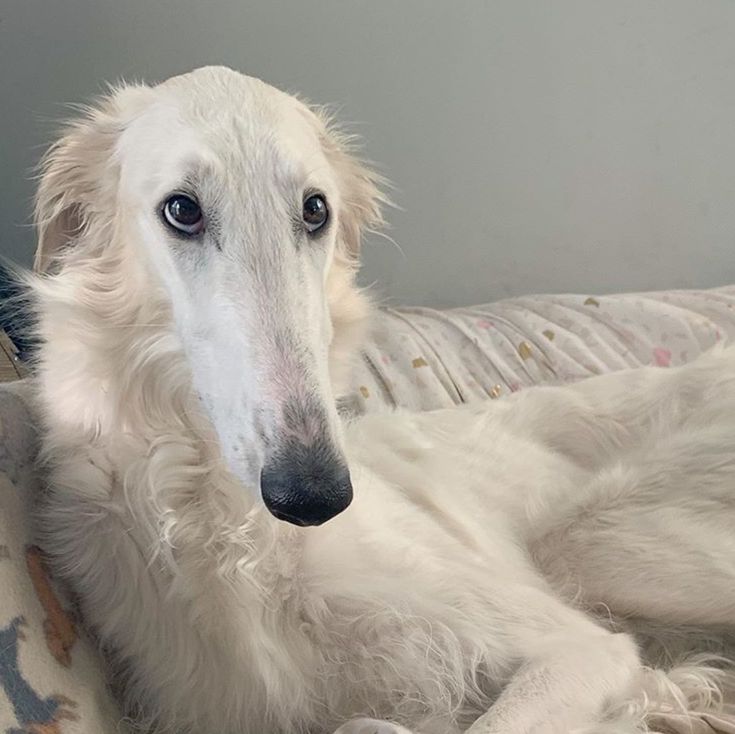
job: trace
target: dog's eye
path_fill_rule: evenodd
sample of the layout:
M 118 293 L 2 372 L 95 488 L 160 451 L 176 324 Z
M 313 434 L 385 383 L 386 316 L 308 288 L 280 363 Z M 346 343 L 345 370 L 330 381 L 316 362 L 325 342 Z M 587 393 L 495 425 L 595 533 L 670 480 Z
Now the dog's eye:
M 313 234 L 325 226 L 329 218 L 329 212 L 326 200 L 324 196 L 320 194 L 313 194 L 304 199 L 302 218 L 308 233 Z
M 177 231 L 189 235 L 194 235 L 198 234 L 203 230 L 204 224 L 203 214 L 200 206 L 192 197 L 182 194 L 175 194 L 167 199 L 163 207 L 163 216 L 166 223 L 171 227 Z

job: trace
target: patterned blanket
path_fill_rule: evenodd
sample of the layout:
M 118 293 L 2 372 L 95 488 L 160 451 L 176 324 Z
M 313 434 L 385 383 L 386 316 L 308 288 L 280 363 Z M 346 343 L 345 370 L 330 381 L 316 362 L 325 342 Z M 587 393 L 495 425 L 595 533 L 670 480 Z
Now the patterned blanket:
M 543 296 L 513 299 L 474 308 L 443 311 L 421 308 L 381 310 L 346 403 L 353 412 L 373 412 L 396 406 L 425 410 L 473 400 L 498 398 L 533 384 L 570 381 L 631 366 L 654 364 L 664 367 L 689 361 L 716 343 L 735 338 L 735 287 L 714 290 L 607 296 Z M 110 734 L 127 730 L 107 689 L 102 666 L 72 609 L 50 580 L 28 530 L 28 507 L 38 489 L 33 465 L 36 443 L 33 421 L 23 399 L 30 386 L 21 382 L 0 388 L 0 734 Z M 710 725 L 727 734 L 735 734 L 735 716 L 710 717 Z M 703 720 L 701 732 L 712 730 Z

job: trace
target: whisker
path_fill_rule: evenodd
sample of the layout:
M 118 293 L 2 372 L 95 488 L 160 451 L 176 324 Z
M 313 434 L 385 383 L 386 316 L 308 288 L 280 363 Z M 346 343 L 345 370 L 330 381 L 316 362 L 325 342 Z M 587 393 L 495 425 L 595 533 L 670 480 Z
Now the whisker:
M 404 260 L 407 260 L 407 257 L 403 249 L 394 238 L 389 235 L 384 231 L 371 228 L 370 227 L 367 231 L 369 234 L 375 237 L 387 240 L 391 244 L 399 251 Z

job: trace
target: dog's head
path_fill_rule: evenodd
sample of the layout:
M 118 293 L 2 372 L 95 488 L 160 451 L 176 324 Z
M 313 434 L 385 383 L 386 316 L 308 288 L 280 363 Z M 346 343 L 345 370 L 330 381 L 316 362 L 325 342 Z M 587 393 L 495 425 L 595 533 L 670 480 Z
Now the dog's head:
M 346 508 L 352 497 L 350 477 L 342 455 L 333 384 L 340 379 L 351 329 L 366 313 L 366 302 L 353 283 L 362 230 L 380 222 L 380 196 L 375 175 L 349 153 L 347 140 L 332 130 L 325 117 L 298 100 L 254 79 L 224 68 L 203 68 L 153 87 L 129 86 L 117 90 L 70 127 L 45 157 L 37 201 L 39 240 L 35 268 L 64 284 L 69 299 L 87 307 L 83 332 L 90 348 L 76 358 L 84 362 L 90 405 L 97 390 L 118 391 L 121 404 L 125 402 L 124 386 L 115 384 L 114 370 L 132 369 L 120 362 L 145 359 L 125 351 L 161 352 L 161 330 L 140 341 L 153 321 L 159 323 L 161 301 L 198 400 L 216 433 L 223 458 L 246 485 L 258 487 L 273 515 L 300 524 L 319 524 Z M 105 349 L 108 356 L 95 362 L 94 349 Z

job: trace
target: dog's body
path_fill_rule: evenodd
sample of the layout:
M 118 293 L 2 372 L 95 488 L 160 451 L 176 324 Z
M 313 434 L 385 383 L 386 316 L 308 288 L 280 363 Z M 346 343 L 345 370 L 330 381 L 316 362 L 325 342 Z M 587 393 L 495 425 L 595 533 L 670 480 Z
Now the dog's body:
M 87 618 L 125 677 L 127 701 L 154 724 L 182 732 L 232 734 L 306 731 L 327 734 L 356 716 L 388 719 L 425 734 L 571 732 L 623 715 L 645 685 L 643 664 L 632 636 L 612 631 L 598 617 L 635 618 L 662 629 L 697 628 L 723 640 L 735 621 L 735 352 L 723 349 L 679 370 L 646 369 L 599 377 L 573 386 L 533 389 L 487 404 L 419 415 L 398 412 L 340 424 L 332 397 L 366 305 L 351 283 L 360 230 L 378 216 L 375 181 L 303 105 L 259 83 L 223 69 L 197 71 L 156 88 L 125 89 L 69 132 L 48 157 L 39 197 L 40 263 L 55 262 L 59 273 L 36 282 L 43 342 L 38 376 L 50 489 L 39 514 L 46 548 L 79 595 Z M 174 237 L 159 220 L 161 202 L 171 225 L 168 193 L 183 188 L 209 213 L 197 239 Z M 305 236 L 288 206 L 322 191 L 331 215 L 318 239 Z M 343 732 L 400 731 L 396 726 L 359 720 L 344 725 Z M 184 174 L 167 147 L 187 160 Z M 311 203 L 304 222 L 323 204 Z

